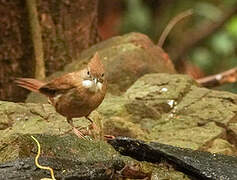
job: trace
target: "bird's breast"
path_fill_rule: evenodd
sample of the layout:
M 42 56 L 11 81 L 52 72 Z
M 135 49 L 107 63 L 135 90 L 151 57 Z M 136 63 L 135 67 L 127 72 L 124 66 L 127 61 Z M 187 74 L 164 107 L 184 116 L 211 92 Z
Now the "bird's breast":
M 104 98 L 105 91 L 90 92 L 88 88 L 87 90 L 84 86 L 80 86 L 80 87 L 73 89 L 62 95 L 54 98 L 58 101 L 55 105 L 56 111 L 65 116 L 74 117 L 80 117 L 88 115 L 91 112 L 100 105 Z

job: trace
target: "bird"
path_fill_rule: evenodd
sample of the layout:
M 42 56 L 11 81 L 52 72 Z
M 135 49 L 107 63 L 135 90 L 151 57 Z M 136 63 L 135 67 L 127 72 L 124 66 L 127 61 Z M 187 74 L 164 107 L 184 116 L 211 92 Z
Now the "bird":
M 74 126 L 72 118 L 77 118 L 84 117 L 90 121 L 93 126 L 93 120 L 89 117 L 90 113 L 96 109 L 102 102 L 105 96 L 107 88 L 107 81 L 104 67 L 99 57 L 98 51 L 96 52 L 89 62 L 85 68 L 78 71 L 69 73 L 62 76 L 54 79 L 48 82 L 44 82 L 36 79 L 30 78 L 16 78 L 15 83 L 19 86 L 34 92 L 40 93 L 48 97 L 49 103 L 53 105 L 58 113 L 66 117 L 67 121 L 72 127 L 76 135 L 80 138 L 85 138 L 84 134 Z

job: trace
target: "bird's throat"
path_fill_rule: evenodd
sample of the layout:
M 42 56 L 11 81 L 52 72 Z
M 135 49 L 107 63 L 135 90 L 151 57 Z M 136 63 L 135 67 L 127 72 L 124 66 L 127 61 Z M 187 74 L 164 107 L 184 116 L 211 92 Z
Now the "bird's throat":
M 103 84 L 100 82 L 95 83 L 94 81 L 90 80 L 83 80 L 82 83 L 83 87 L 87 88 L 90 92 L 94 92 L 95 93 L 102 90 L 102 88 Z

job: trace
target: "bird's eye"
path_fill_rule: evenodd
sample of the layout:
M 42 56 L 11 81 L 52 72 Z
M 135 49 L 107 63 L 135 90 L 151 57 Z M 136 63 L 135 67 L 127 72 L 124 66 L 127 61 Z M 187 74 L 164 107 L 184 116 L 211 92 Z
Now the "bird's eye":
M 90 74 L 90 72 L 88 70 L 87 73 L 88 77 Z
M 104 77 L 104 73 L 100 76 L 103 77 Z

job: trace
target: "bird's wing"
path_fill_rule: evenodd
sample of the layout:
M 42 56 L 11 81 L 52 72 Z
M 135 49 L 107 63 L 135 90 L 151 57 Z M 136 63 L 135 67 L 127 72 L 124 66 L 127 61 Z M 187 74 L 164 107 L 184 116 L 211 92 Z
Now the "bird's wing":
M 80 83 L 80 77 L 78 73 L 74 72 L 75 73 L 70 73 L 62 76 L 53 80 L 40 88 L 39 91 L 44 94 L 48 96 L 52 97 L 65 92 L 66 91 L 70 89 L 76 88 L 78 83 L 79 81 Z

